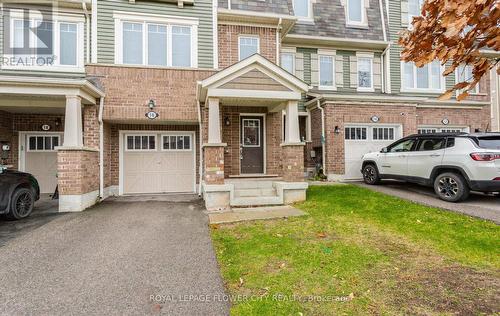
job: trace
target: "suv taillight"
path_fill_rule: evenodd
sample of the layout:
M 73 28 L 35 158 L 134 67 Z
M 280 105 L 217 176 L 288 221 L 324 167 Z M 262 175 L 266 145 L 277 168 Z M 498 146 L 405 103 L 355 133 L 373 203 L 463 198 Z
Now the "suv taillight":
M 500 154 L 492 153 L 471 153 L 470 156 L 471 156 L 473 160 L 478 161 L 494 161 L 492 160 L 500 159 Z

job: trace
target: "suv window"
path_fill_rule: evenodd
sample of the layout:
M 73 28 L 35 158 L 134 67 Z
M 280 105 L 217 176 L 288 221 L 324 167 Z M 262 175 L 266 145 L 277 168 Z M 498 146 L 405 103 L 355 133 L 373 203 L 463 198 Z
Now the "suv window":
M 451 137 L 447 139 L 447 141 L 446 148 L 450 148 L 455 146 L 455 138 Z
M 438 150 L 444 148 L 444 146 L 446 138 L 427 138 L 423 139 L 420 139 L 419 143 L 416 150 L 419 151 L 429 151 Z
M 487 137 L 482 137 L 478 138 L 478 143 L 479 147 L 489 149 L 500 149 L 500 136 L 485 136 Z
M 414 139 L 409 139 L 394 144 L 388 147 L 387 153 L 388 152 L 406 152 L 411 151 L 414 144 L 416 140 Z

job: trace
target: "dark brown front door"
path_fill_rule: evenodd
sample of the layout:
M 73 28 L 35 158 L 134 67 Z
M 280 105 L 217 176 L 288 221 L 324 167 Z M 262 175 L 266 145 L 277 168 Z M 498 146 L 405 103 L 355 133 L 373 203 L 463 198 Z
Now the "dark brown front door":
M 264 134 L 263 117 L 257 116 L 241 116 L 240 121 L 240 131 L 241 141 L 240 145 L 241 151 L 241 174 L 260 174 L 264 173 Z

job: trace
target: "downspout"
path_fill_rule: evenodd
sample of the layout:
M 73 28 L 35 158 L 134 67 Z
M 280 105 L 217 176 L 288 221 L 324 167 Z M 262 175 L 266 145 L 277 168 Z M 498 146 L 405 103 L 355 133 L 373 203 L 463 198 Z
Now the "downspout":
M 277 26 L 276 35 L 276 64 L 279 65 L 280 65 L 280 53 L 281 47 L 280 42 L 282 26 L 282 18 L 279 18 L 279 21 Z
M 388 89 L 387 88 L 387 73 L 386 64 L 390 61 L 386 60 L 386 56 L 385 56 L 390 46 L 390 42 L 383 52 L 381 56 L 382 64 L 381 62 L 382 68 L 381 66 L 382 82 L 382 93 L 386 93 Z M 382 0 L 379 0 L 380 14 L 381 14 L 382 28 L 384 41 L 387 42 L 388 36 L 387 38 L 387 34 L 383 4 Z
M 197 108 L 199 127 L 199 139 L 200 137 L 199 144 L 199 176 L 198 193 L 200 197 L 202 194 L 202 183 L 203 173 L 202 175 L 203 169 L 203 144 L 202 146 L 203 140 L 203 133 L 201 116 L 201 112 L 200 103 L 198 99 L 197 104 Z
M 382 26 L 384 41 L 387 42 L 387 34 L 386 29 L 385 18 L 383 6 L 382 0 L 379 0 L 380 14 L 381 14 Z
M 97 47 L 98 49 L 97 42 L 97 33 L 98 29 L 97 22 L 97 13 L 98 9 L 97 0 L 92 0 L 92 12 L 91 27 L 92 31 L 91 48 L 92 53 L 91 56 L 91 63 L 97 63 Z
M 321 104 L 319 99 L 317 99 L 317 103 L 316 106 L 321 112 L 321 133 L 322 153 L 322 163 L 323 173 L 326 177 L 327 176 L 326 167 L 326 147 L 325 126 L 325 119 L 324 108 L 321 107 Z
M 104 143 L 103 118 L 104 97 L 102 96 L 101 95 L 100 101 L 98 118 L 99 126 L 99 136 L 100 142 L 99 147 L 99 168 L 100 186 L 99 190 L 100 192 L 100 196 L 101 200 L 104 199 Z
M 391 93 L 390 82 L 390 71 L 389 66 L 390 60 L 389 55 L 387 55 L 388 52 L 391 46 L 391 43 L 389 43 L 382 53 L 381 56 L 382 64 L 381 69 L 383 86 L 382 84 L 382 92 L 385 93 Z
M 86 31 L 86 38 L 87 42 L 86 49 L 86 63 L 88 64 L 90 61 L 90 48 L 91 44 L 90 37 L 90 23 L 89 13 L 86 4 L 87 3 L 83 0 L 82 1 L 82 6 L 84 13 L 85 17 Z

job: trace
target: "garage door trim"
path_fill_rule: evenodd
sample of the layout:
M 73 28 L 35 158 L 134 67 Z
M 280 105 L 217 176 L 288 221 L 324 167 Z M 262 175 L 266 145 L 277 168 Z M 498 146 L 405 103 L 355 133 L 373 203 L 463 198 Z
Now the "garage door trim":
M 196 131 L 184 131 L 180 130 L 176 131 L 160 130 L 120 130 L 119 133 L 119 195 L 124 195 L 124 156 L 125 148 L 124 139 L 125 135 L 156 135 L 156 148 L 158 152 L 165 152 L 163 149 L 163 135 L 183 135 L 190 136 L 192 142 L 191 145 L 193 153 L 193 164 L 194 168 L 193 173 L 194 173 L 193 180 L 193 189 L 192 193 L 196 193 L 197 184 L 196 183 L 196 170 L 197 166 L 196 161 L 197 154 L 196 137 Z M 146 152 L 152 152 L 147 150 L 146 150 Z

